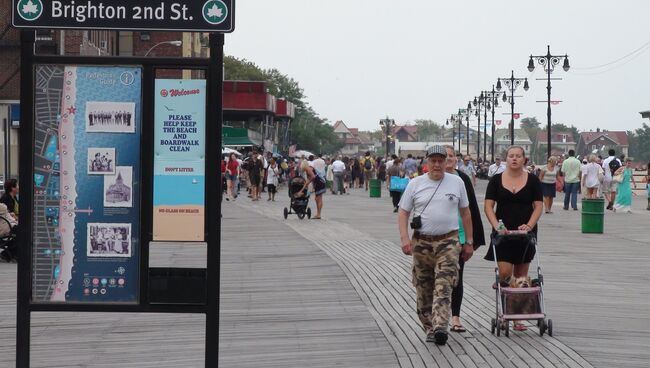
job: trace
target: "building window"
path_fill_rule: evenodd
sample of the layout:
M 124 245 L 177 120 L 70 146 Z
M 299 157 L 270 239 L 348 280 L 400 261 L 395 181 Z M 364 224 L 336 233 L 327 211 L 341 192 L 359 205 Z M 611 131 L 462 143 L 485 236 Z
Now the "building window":
M 592 150 L 596 150 L 597 148 L 597 146 L 596 145 L 592 145 Z

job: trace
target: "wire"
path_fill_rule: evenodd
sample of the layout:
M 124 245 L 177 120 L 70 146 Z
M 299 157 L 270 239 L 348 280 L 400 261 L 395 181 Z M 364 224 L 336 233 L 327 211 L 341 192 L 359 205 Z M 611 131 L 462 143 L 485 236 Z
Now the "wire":
M 581 76 L 590 76 L 604 74 L 611 71 L 623 66 L 635 60 L 635 59 L 643 54 L 643 52 L 640 53 L 620 64 L 616 65 L 604 70 L 596 72 L 584 73 L 579 73 L 581 72 L 575 73 L 571 73 L 573 74 Z
M 644 52 L 648 50 L 650 45 L 650 40 L 638 48 L 631 52 L 613 61 L 603 64 L 594 66 L 586 67 L 572 67 L 572 69 L 577 70 L 589 70 L 598 69 L 614 64 L 627 58 L 635 54 L 638 54 L 632 58 L 636 58 Z

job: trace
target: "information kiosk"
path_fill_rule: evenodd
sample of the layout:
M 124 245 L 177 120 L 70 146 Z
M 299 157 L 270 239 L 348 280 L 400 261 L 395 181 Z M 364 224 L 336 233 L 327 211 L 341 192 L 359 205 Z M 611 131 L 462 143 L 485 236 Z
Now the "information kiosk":
M 16 365 L 21 368 L 30 366 L 30 321 L 32 312 L 111 312 L 202 313 L 206 315 L 205 346 L 205 367 L 218 366 L 220 257 L 220 169 L 224 34 L 234 30 L 234 0 L 160 0 L 151 5 L 125 0 L 92 0 L 81 2 L 70 0 L 13 0 L 13 26 L 24 29 L 21 34 L 21 91 L 20 184 L 22 188 L 19 234 L 18 296 Z M 210 58 L 91 57 L 39 55 L 34 53 L 35 28 L 70 29 L 155 30 L 209 32 Z M 207 246 L 207 269 L 149 267 L 149 244 L 155 240 L 205 242 Z M 157 69 L 203 70 L 206 79 L 155 79 Z

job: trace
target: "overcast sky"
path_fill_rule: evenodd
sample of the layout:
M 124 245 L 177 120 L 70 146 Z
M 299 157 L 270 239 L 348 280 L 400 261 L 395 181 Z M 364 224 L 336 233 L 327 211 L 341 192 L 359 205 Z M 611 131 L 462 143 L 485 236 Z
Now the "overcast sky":
M 650 44 L 643 53 L 603 68 L 584 69 L 614 61 L 650 42 L 650 0 L 603 1 L 599 0 L 440 0 L 272 0 L 239 0 L 236 5 L 236 31 L 226 37 L 226 54 L 248 59 L 265 68 L 276 68 L 297 80 L 303 88 L 310 104 L 321 116 L 331 121 L 344 120 L 348 126 L 368 130 L 377 130 L 379 119 L 389 116 L 399 123 L 421 118 L 442 122 L 484 89 L 490 89 L 499 77 L 507 77 L 513 69 L 516 77 L 528 77 L 531 88 L 516 101 L 515 111 L 526 117 L 534 116 L 546 125 L 546 103 L 535 103 L 546 99 L 546 82 L 534 80 L 546 76 L 539 66 L 532 74 L 527 71 L 528 56 L 545 54 L 548 43 L 553 54 L 568 54 L 572 69 L 566 73 L 559 66 L 552 76 L 564 80 L 552 82 L 552 100 L 563 100 L 553 107 L 553 122 L 576 126 L 582 130 L 601 128 L 613 130 L 637 129 L 644 121 L 638 112 L 650 109 Z M 497 119 L 509 120 L 509 107 L 497 110 Z

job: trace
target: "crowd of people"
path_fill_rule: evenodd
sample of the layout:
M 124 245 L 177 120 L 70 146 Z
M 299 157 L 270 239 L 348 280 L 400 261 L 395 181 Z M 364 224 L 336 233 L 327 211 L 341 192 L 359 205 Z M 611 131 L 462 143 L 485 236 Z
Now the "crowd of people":
M 17 262 L 18 256 L 18 244 L 16 238 L 18 228 L 19 206 L 18 196 L 19 190 L 17 179 L 9 179 L 4 182 L 4 192 L 0 199 L 0 261 L 5 262 Z

